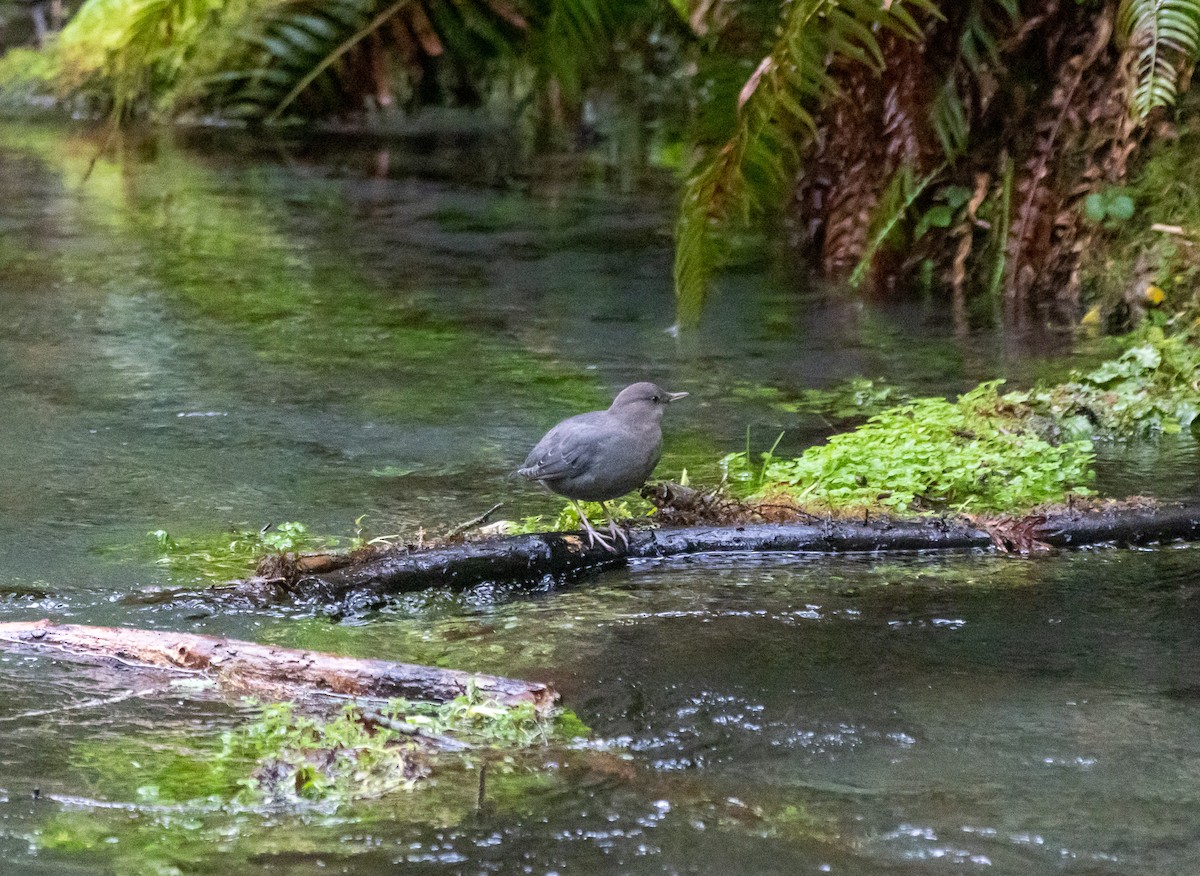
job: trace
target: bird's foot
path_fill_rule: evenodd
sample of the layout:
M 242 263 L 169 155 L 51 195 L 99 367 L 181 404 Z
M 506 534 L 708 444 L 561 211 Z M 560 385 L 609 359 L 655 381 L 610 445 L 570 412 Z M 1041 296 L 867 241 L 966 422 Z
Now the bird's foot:
M 627 549 L 629 546 L 629 539 L 627 529 L 625 525 L 611 518 L 610 517 L 608 527 L 610 537 L 614 540 L 619 539 Z
M 581 505 L 573 499 L 572 501 L 578 516 L 583 531 L 587 534 L 589 547 L 593 547 L 598 543 L 607 550 L 613 553 L 617 553 L 617 550 L 612 539 L 603 535 L 597 531 L 588 518 Z
M 588 538 L 588 546 L 592 547 L 598 544 L 611 553 L 617 553 L 617 549 L 610 537 L 606 537 L 590 525 L 585 525 L 584 530 Z

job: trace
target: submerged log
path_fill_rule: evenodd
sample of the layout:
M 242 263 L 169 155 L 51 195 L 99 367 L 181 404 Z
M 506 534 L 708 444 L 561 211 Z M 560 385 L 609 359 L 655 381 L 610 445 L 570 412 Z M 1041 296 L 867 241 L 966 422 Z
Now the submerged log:
M 205 635 L 141 629 L 59 624 L 44 621 L 0 623 L 0 648 L 52 652 L 70 659 L 94 661 L 112 660 L 137 670 L 182 672 L 204 676 L 231 690 L 291 698 L 317 694 L 446 702 L 466 692 L 470 685 L 507 706 L 529 702 L 539 709 L 556 704 L 559 694 L 544 684 L 462 671 L 371 659 L 350 658 L 320 652 L 264 645 Z
M 615 554 L 587 543 L 576 533 L 548 533 L 502 537 L 425 549 L 392 549 L 326 572 L 314 573 L 299 568 L 294 575 L 233 582 L 213 594 L 266 602 L 288 601 L 358 610 L 375 606 L 398 594 L 435 587 L 464 588 L 484 583 L 536 584 L 546 580 L 567 580 L 636 560 L 717 553 L 821 553 L 987 549 L 1004 550 L 1150 542 L 1200 538 L 1200 504 L 1171 506 L 1136 502 L 1092 506 L 1080 511 L 1065 510 L 1022 518 L 979 521 L 939 518 L 856 522 L 835 519 L 816 523 L 789 523 L 695 527 L 633 531 Z

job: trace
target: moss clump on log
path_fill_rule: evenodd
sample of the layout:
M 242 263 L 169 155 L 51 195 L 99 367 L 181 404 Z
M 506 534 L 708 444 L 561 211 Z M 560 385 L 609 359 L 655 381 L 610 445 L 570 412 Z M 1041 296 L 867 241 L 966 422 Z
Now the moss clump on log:
M 1019 514 L 1038 505 L 1091 494 L 1093 437 L 1116 440 L 1180 432 L 1196 425 L 1200 411 L 1200 334 L 1194 324 L 1169 333 L 1150 325 L 1128 340 L 1123 354 L 1091 370 L 1075 372 L 1067 382 L 1000 395 L 1000 381 L 987 382 L 953 403 L 937 397 L 913 400 L 878 413 L 857 429 L 839 435 L 791 460 L 768 453 L 755 463 L 744 453 L 732 454 L 723 460 L 733 487 L 754 504 L 791 504 L 799 511 L 822 514 L 855 514 L 867 509 L 897 513 L 961 511 Z
M 1088 439 L 1053 443 L 1043 436 L 1043 427 L 1029 406 L 1016 403 L 997 393 L 1000 380 L 984 384 L 952 403 L 940 398 L 919 399 L 881 412 L 851 432 L 843 433 L 793 459 L 778 459 L 768 454 L 758 467 L 741 452 L 723 461 L 733 483 L 756 484 L 755 499 L 791 500 L 801 509 L 884 509 L 898 514 L 918 510 L 956 510 L 1007 511 L 1063 499 L 1070 493 L 1087 494 L 1091 475 L 1092 447 Z
M 573 713 L 559 709 L 539 710 L 531 703 L 505 705 L 474 688 L 447 703 L 433 704 L 394 699 L 375 709 L 353 702 L 329 718 L 299 714 L 291 703 L 268 704 L 255 721 L 225 734 L 214 761 L 244 765 L 236 799 L 242 805 L 293 804 L 307 801 L 340 804 L 418 788 L 434 773 L 438 754 L 488 750 L 514 751 L 551 744 L 564 744 L 589 732 Z
M 239 811 L 318 808 L 326 814 L 348 804 L 387 797 L 399 793 L 431 790 L 438 778 L 476 785 L 474 772 L 485 760 L 495 777 L 510 771 L 538 771 L 536 759 L 521 759 L 521 753 L 566 745 L 591 733 L 572 712 L 562 709 L 540 710 L 529 704 L 505 705 L 474 689 L 447 703 L 437 704 L 394 699 L 386 702 L 353 702 L 331 710 L 286 703 L 261 704 L 251 718 L 223 732 L 183 737 L 168 732 L 148 747 L 145 739 L 121 736 L 85 740 L 73 750 L 70 761 L 90 774 L 106 796 L 133 797 L 142 805 L 211 809 L 214 802 Z

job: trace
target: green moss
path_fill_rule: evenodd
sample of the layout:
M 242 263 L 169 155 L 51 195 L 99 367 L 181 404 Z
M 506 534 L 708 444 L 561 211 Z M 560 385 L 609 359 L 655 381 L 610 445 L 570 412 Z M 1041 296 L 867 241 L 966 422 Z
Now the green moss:
M 253 720 L 209 739 L 108 739 L 80 744 L 71 760 L 99 796 L 156 805 L 194 804 L 225 805 L 253 808 L 265 805 L 320 803 L 325 809 L 421 787 L 427 778 L 465 758 L 477 759 L 486 751 L 505 753 L 551 744 L 564 744 L 591 732 L 572 712 L 559 709 L 539 713 L 531 704 L 502 705 L 474 688 L 449 703 L 435 704 L 393 699 L 377 712 L 384 720 L 355 702 L 328 718 L 301 713 L 290 703 L 266 704 Z M 451 750 L 441 751 L 427 741 L 429 737 L 448 738 L 457 743 Z
M 761 467 L 750 462 L 745 453 L 732 454 L 724 460 L 731 480 L 758 495 L 781 491 L 800 503 L 841 509 L 880 508 L 899 513 L 916 510 L 953 510 L 1007 511 L 1061 499 L 1069 492 L 1086 492 L 1091 475 L 1092 449 L 1089 441 L 1073 441 L 1055 445 L 1042 438 L 1028 410 L 1016 406 L 997 393 L 1000 380 L 984 384 L 953 402 L 938 398 L 920 399 L 882 411 L 858 429 L 832 437 L 827 444 L 809 449 L 797 459 L 777 459 L 768 455 Z

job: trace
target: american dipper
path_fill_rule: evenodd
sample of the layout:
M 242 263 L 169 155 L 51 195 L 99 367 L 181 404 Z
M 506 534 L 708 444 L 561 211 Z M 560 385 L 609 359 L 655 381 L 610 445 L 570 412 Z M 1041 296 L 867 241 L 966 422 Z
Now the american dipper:
M 609 533 L 628 544 L 628 538 L 618 527 L 605 503 L 638 488 L 647 480 L 660 458 L 662 442 L 661 421 L 666 405 L 688 396 L 687 392 L 666 392 L 650 382 L 640 382 L 627 387 L 619 393 L 608 409 L 573 416 L 553 427 L 536 445 L 516 474 L 539 482 L 552 491 L 570 499 L 588 536 L 590 545 L 598 542 L 615 553 L 613 542 L 596 531 L 579 504 L 579 500 L 599 502 L 609 520 Z

